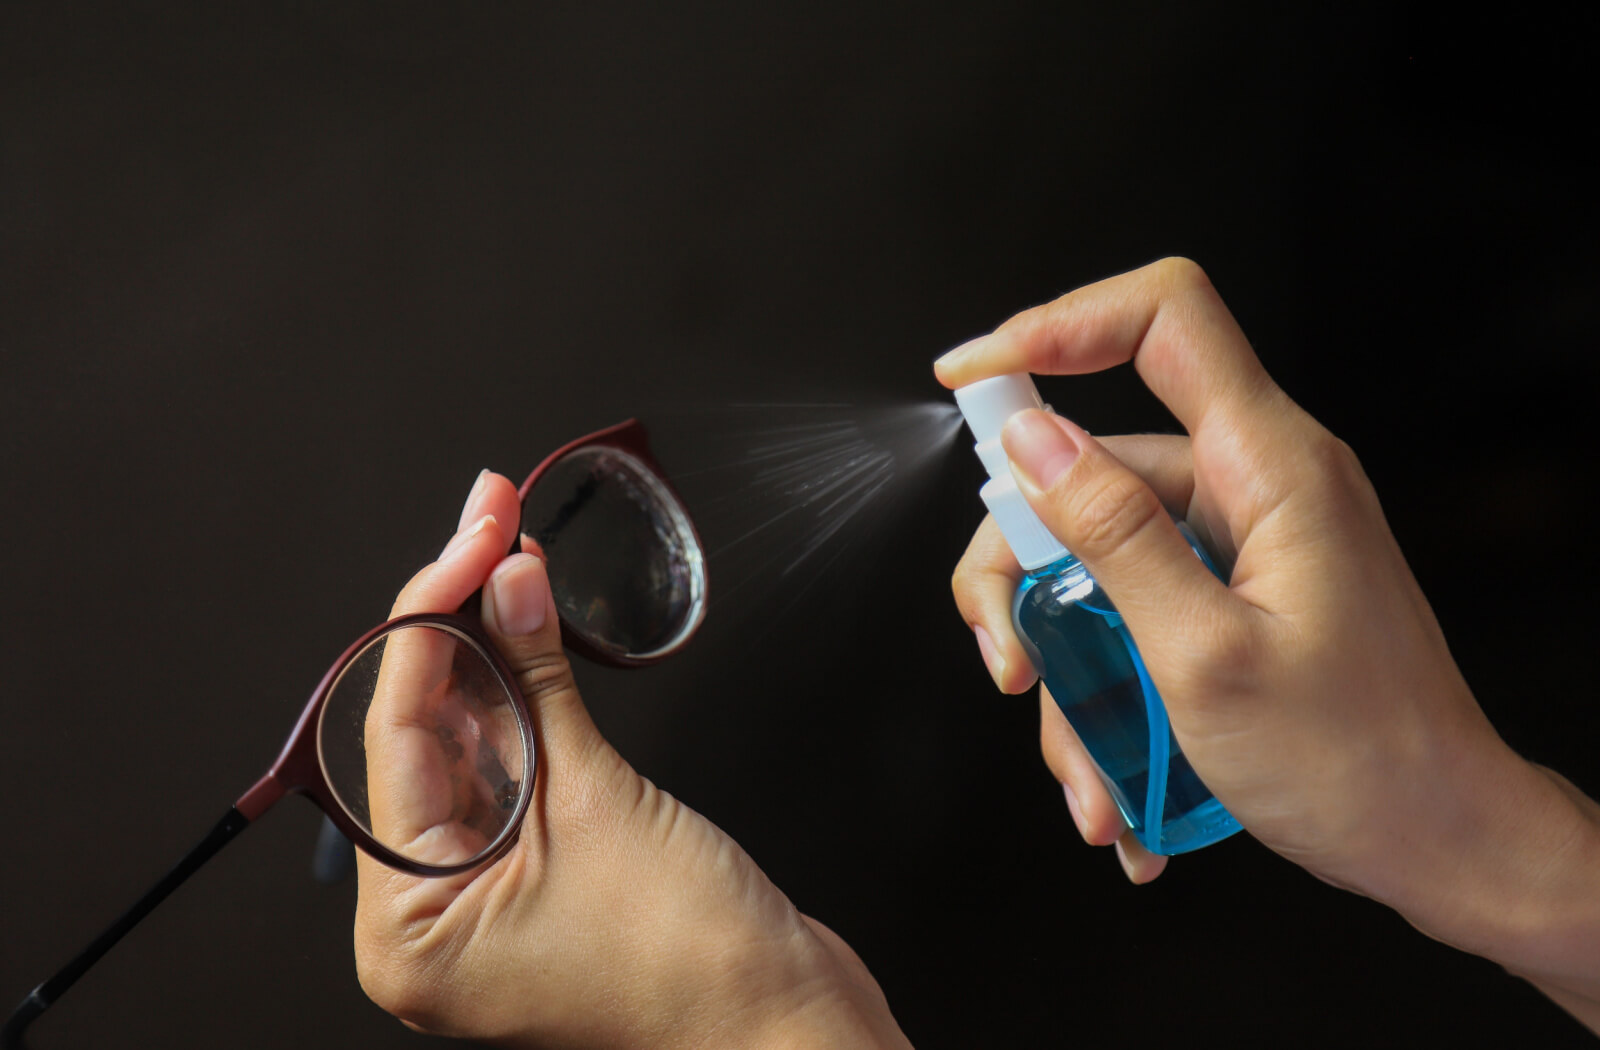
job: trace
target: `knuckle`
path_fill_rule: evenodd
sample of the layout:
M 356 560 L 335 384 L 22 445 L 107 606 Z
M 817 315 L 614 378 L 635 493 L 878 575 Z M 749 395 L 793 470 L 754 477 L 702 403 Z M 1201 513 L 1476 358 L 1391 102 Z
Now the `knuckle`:
M 1319 425 L 1302 445 L 1302 470 L 1309 475 L 1313 491 L 1321 494 L 1330 514 L 1340 514 L 1352 507 L 1351 496 L 1357 496 L 1359 501 L 1372 489 L 1361 462 L 1352 447 Z
M 527 700 L 531 703 L 560 693 L 575 690 L 575 683 L 570 664 L 564 653 L 558 650 L 551 652 L 542 652 L 530 655 L 514 664 L 518 684 Z
M 1007 604 L 1021 574 L 1009 547 L 991 519 L 986 520 L 953 570 L 950 580 L 951 591 L 958 609 L 969 622 L 974 622 L 988 610 L 993 610 L 995 601 Z
M 1193 260 L 1186 257 L 1174 256 L 1162 259 L 1153 265 L 1156 275 L 1163 286 L 1171 292 L 1184 292 L 1211 288 L 1211 281 L 1201 266 Z
M 958 610 L 971 623 L 981 619 L 986 610 L 992 608 L 994 601 L 998 598 L 1003 601 L 1008 600 L 1015 585 L 1009 578 L 981 568 L 972 566 L 964 567 L 959 565 L 951 580 L 952 593 Z
M 963 558 L 956 566 L 950 578 L 950 586 L 958 608 L 965 610 L 967 598 L 975 591 L 978 572 L 971 564 L 969 558 Z
M 1358 456 L 1346 442 L 1323 428 L 1311 444 L 1310 452 L 1322 475 L 1339 482 L 1347 482 L 1365 478 L 1365 473 Z
M 1164 513 L 1161 503 L 1155 493 L 1132 473 L 1119 470 L 1103 475 L 1098 482 L 1079 487 L 1071 512 L 1073 545 L 1090 554 L 1105 554 L 1118 550 L 1139 534 Z

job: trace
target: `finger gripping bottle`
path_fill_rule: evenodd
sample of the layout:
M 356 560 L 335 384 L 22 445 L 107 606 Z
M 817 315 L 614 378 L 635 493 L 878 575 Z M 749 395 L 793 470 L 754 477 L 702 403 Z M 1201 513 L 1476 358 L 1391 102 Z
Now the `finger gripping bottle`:
M 1048 531 L 1018 490 L 999 437 L 1006 422 L 1015 412 L 1044 406 L 1028 373 L 1018 373 L 984 380 L 956 390 L 955 398 L 977 442 L 976 450 L 990 477 L 979 493 L 1025 572 L 1013 602 L 1013 623 L 1034 667 L 1093 760 L 1114 801 L 1139 841 L 1153 853 L 1168 855 L 1196 850 L 1235 833 L 1241 828 L 1196 775 L 1173 737 L 1166 711 L 1125 622 L 1085 566 Z M 1207 568 L 1216 573 L 1215 565 L 1186 523 L 1177 522 L 1180 531 Z

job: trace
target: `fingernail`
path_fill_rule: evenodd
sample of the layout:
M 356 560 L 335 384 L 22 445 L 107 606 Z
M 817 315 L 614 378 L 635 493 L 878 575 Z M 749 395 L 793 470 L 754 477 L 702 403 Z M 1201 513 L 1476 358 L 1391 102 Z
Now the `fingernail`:
M 974 624 L 973 630 L 985 665 L 997 687 L 1003 689 L 1003 683 L 1006 667 L 1006 662 L 994 645 L 990 636 L 983 626 Z
M 486 486 L 489 471 L 486 467 L 478 475 L 465 501 L 461 515 L 458 522 L 458 532 L 474 519 L 478 513 L 478 508 L 477 504 Z
M 1119 861 L 1128 879 L 1136 884 L 1140 884 L 1149 879 L 1142 877 L 1136 868 L 1134 859 L 1130 857 L 1123 844 L 1123 840 L 1119 838 L 1114 844 L 1114 848 Z
M 1016 414 L 1007 422 L 1002 435 L 1002 443 L 1013 466 L 1030 482 L 1039 489 L 1048 489 L 1068 471 L 1079 456 L 1080 450 L 1074 431 L 1079 428 L 1059 417 L 1033 408 Z
M 950 367 L 969 355 L 989 339 L 988 335 L 969 340 L 947 351 L 935 360 L 934 364 L 936 369 L 946 367 Z
M 458 532 L 447 544 L 441 552 L 439 560 L 443 561 L 448 560 L 465 549 L 469 541 L 485 529 L 489 523 L 497 521 L 493 515 L 485 515 L 476 521 L 471 528 L 464 532 Z
M 513 637 L 531 634 L 543 627 L 546 621 L 550 593 L 544 563 L 538 558 L 528 553 L 509 557 L 499 565 L 491 576 L 486 592 L 483 613 L 486 620 L 503 636 Z
M 1086 823 L 1076 796 L 1069 784 L 1062 782 L 1062 787 L 1069 812 L 1080 835 L 1087 839 Z
M 1125 851 L 1121 839 L 1114 843 L 1114 849 L 1117 857 L 1126 875 L 1129 879 L 1134 879 L 1134 870 L 1131 862 Z

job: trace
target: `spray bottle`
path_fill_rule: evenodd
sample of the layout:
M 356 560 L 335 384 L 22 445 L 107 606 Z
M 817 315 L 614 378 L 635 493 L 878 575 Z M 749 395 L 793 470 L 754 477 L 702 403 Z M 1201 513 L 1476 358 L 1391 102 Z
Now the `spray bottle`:
M 979 492 L 1025 573 L 1013 601 L 1013 623 L 1031 662 L 1094 761 L 1103 782 L 1138 840 L 1153 853 L 1169 855 L 1195 850 L 1233 834 L 1241 827 L 1197 777 L 1172 735 L 1166 711 L 1132 637 L 1120 614 L 1086 568 L 1043 525 L 1018 489 L 1000 441 L 1001 430 L 1014 413 L 1030 408 L 1047 409 L 1027 372 L 987 379 L 956 390 L 955 398 L 977 443 L 976 451 L 991 478 Z M 1188 526 L 1180 521 L 1177 527 L 1208 569 L 1216 573 L 1216 566 Z

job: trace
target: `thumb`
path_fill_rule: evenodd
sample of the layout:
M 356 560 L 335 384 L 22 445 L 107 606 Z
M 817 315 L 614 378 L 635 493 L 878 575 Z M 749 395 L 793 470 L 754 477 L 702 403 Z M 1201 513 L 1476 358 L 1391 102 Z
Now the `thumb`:
M 1054 414 L 1032 409 L 1013 415 L 1001 438 L 1019 487 L 1047 529 L 1084 563 L 1116 605 L 1147 657 L 1160 662 L 1155 639 L 1214 621 L 1228 597 L 1228 589 L 1209 572 L 1177 529 L 1154 490 L 1083 429 Z
M 544 560 L 532 553 L 516 553 L 497 564 L 483 590 L 482 619 L 492 639 L 514 673 L 532 716 L 548 740 L 554 733 L 569 738 L 575 731 L 580 742 L 588 735 L 598 736 L 578 693 L 572 670 L 562 645 L 560 626 Z

